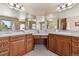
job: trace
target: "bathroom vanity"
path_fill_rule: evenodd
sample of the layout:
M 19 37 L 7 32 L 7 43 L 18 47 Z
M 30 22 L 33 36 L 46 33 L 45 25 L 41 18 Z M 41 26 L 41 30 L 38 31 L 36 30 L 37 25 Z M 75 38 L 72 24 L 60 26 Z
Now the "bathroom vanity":
M 48 35 L 44 34 L 43 35 L 39 34 L 37 35 L 33 35 L 34 39 L 34 43 L 37 44 L 42 44 L 47 45 L 47 43 Z
M 60 32 L 56 33 L 52 33 L 48 35 L 48 49 L 53 52 L 59 55 L 64 56 L 76 56 L 74 55 L 79 56 L 79 34 L 77 33 L 72 33 L 74 32 L 70 33 L 64 33 L 66 32 L 61 33 L 63 32 Z
M 18 56 L 23 55 L 28 52 L 32 50 L 33 48 L 33 44 L 34 46 L 33 41 L 33 37 L 31 33 L 26 34 L 28 33 L 13 33 L 11 34 L 4 34 L 0 36 L 0 56 L 10 56 L 8 55 L 13 56 Z
M 68 32 L 64 31 L 66 32 L 60 31 L 62 32 L 58 31 L 55 32 L 56 31 L 54 31 L 52 32 L 47 33 L 49 34 L 38 34 L 40 33 L 36 34 L 27 32 L 23 32 L 9 33 L 4 34 L 0 35 L 0 56 L 18 56 L 23 55 L 30 52 L 31 51 L 32 51 L 36 43 L 38 43 L 40 41 L 41 43 L 41 40 L 47 40 L 45 42 L 47 43 L 46 48 L 47 46 L 47 49 L 59 55 L 64 56 L 73 56 L 71 55 L 75 56 L 73 55 L 79 56 L 79 34 L 78 33 Z

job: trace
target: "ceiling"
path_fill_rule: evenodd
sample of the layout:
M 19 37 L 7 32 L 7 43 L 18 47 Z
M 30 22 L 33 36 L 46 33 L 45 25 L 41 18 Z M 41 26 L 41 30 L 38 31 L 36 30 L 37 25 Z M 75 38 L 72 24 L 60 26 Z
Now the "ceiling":
M 58 12 L 56 10 L 59 4 L 60 3 L 21 3 L 24 7 L 25 8 L 25 12 L 29 13 L 36 16 L 42 16 L 47 15 L 51 13 Z

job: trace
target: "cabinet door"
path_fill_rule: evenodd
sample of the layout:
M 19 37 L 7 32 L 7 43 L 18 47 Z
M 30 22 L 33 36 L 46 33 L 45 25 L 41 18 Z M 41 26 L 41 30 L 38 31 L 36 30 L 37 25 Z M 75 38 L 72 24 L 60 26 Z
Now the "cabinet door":
M 27 35 L 26 44 L 26 52 L 28 52 L 32 50 L 33 48 L 34 43 L 32 35 L 30 34 L 31 35 Z
M 55 52 L 55 39 L 53 35 L 49 35 L 48 44 L 48 49 L 54 52 Z
M 63 42 L 63 55 L 67 56 L 71 55 L 71 42 L 66 40 L 69 38 L 65 38 Z
M 25 52 L 24 53 L 25 49 L 24 40 L 19 40 L 17 41 L 11 42 L 10 45 L 10 55 L 15 56 L 19 55 L 23 55 Z
M 63 45 L 63 41 L 58 38 L 60 37 L 56 37 L 56 53 L 60 55 L 62 55 L 62 51 Z
M 75 56 L 79 56 L 79 37 L 72 37 L 72 55 Z
M 71 40 L 70 42 L 71 39 L 69 37 L 65 36 L 56 36 L 56 53 L 58 53 L 60 55 L 65 55 L 63 56 L 69 55 L 67 56 L 71 55 Z
M 27 45 L 26 49 L 27 47 L 27 52 L 31 51 L 33 48 L 33 39 L 32 38 L 28 38 L 27 41 Z
M 0 56 L 8 56 L 9 54 L 9 37 L 0 37 Z

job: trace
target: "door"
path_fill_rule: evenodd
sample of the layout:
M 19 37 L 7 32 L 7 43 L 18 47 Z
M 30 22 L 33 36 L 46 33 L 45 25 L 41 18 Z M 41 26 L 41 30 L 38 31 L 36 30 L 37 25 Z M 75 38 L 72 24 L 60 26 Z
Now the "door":
M 66 30 L 67 26 L 66 18 L 62 19 L 61 20 L 61 28 L 62 30 Z
M 67 29 L 67 19 L 65 18 L 61 19 L 58 19 L 57 24 L 58 29 L 65 30 Z

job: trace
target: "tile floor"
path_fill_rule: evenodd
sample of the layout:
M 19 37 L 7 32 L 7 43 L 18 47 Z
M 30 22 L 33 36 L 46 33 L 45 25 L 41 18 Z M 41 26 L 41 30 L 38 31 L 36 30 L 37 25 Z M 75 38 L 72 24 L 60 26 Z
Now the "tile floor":
M 58 56 L 58 55 L 46 49 L 47 48 L 43 45 L 35 45 L 35 46 L 34 50 L 33 50 L 23 56 Z

